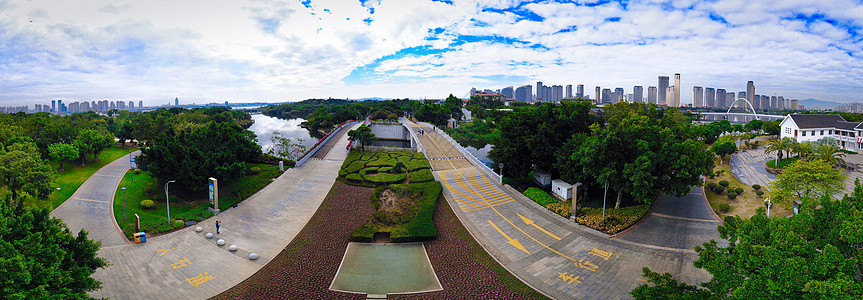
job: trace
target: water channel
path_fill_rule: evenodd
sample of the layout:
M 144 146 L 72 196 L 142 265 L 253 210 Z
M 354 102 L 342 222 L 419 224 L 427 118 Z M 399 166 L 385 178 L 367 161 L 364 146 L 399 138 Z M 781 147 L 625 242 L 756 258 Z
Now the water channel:
M 262 148 L 265 153 L 272 144 L 271 138 L 274 132 L 278 131 L 285 137 L 294 139 L 299 138 L 303 140 L 302 144 L 309 150 L 320 140 L 311 136 L 308 130 L 299 126 L 305 120 L 301 118 L 290 119 L 286 120 L 267 116 L 260 114 L 252 114 L 251 118 L 256 122 L 248 129 L 257 135 L 257 142 Z

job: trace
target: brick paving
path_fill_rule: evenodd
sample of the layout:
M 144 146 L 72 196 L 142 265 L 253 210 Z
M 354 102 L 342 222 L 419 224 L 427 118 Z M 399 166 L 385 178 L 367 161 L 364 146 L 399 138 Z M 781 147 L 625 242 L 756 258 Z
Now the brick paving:
M 290 168 L 269 185 L 238 205 L 196 225 L 165 235 L 152 238 L 141 244 L 127 244 L 114 223 L 110 207 L 117 184 L 128 167 L 124 158 L 97 171 L 68 202 L 51 214 L 62 217 L 74 228 L 88 228 L 91 238 L 104 241 L 98 255 L 108 260 L 111 266 L 96 271 L 94 278 L 103 282 L 103 288 L 89 294 L 95 298 L 130 299 L 205 299 L 221 293 L 252 275 L 274 258 L 297 234 L 313 215 L 328 192 L 346 155 L 346 151 L 330 151 L 324 160 L 310 160 L 302 168 Z M 215 220 L 222 221 L 221 234 L 211 240 L 204 237 L 207 232 L 215 233 Z M 347 144 L 347 136 L 341 135 L 333 147 L 344 148 Z M 103 204 L 107 209 L 90 208 L 91 203 Z M 252 251 L 260 256 L 256 261 L 247 258 Z M 228 245 L 237 245 L 239 250 L 235 252 L 228 251 Z M 115 232 L 123 241 L 115 241 L 110 235 Z M 223 246 L 215 244 L 219 237 L 227 243 Z M 205 230 L 199 233 L 194 230 L 199 225 Z M 121 161 L 122 167 L 114 166 Z
M 765 168 L 766 161 L 776 159 L 776 155 L 769 156 L 764 154 L 763 146 L 756 149 L 750 149 L 733 154 L 730 162 L 733 175 L 744 184 L 751 185 L 757 184 L 769 188 L 769 183 L 776 181 L 776 175 L 767 172 Z M 843 193 L 852 194 L 855 186 L 854 183 L 857 178 L 863 178 L 863 173 L 856 171 L 844 171 L 847 175 L 845 179 L 845 189 Z M 843 195 L 837 195 L 838 198 Z
M 653 245 L 622 239 L 610 239 L 609 236 L 576 224 L 555 214 L 540 206 L 508 186 L 502 186 L 494 182 L 472 165 L 458 167 L 453 163 L 447 168 L 435 168 L 434 176 L 443 183 L 445 197 L 463 224 L 474 238 L 502 265 L 521 280 L 549 297 L 557 299 L 612 299 L 631 298 L 627 292 L 644 282 L 641 276 L 641 268 L 646 266 L 655 271 L 672 273 L 680 280 L 691 283 L 699 283 L 711 279 L 710 273 L 696 268 L 690 263 L 698 257 L 693 251 Z M 413 124 L 411 130 L 424 129 L 427 133 L 419 137 L 430 158 L 461 156 L 460 152 L 430 128 Z M 699 232 L 696 237 L 705 238 L 709 233 Z M 689 231 L 681 231 L 682 236 Z M 684 206 L 689 202 L 681 201 Z M 440 160 L 444 162 L 457 160 Z

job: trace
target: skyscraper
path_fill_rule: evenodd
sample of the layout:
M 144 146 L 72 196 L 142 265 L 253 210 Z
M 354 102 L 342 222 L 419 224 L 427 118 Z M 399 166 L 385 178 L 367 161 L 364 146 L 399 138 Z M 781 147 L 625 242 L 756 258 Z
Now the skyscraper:
M 745 97 L 753 106 L 756 110 L 760 108 L 760 103 L 755 103 L 761 101 L 756 101 L 755 89 L 754 82 L 752 81 L 748 81 L 747 84 L 746 96 Z M 759 100 L 761 99 L 756 99 Z
M 681 80 L 681 75 L 677 72 L 674 76 L 675 79 L 674 100 L 672 107 L 679 107 L 681 103 L 680 102 L 680 96 L 681 88 L 682 88 L 680 80 Z
M 509 86 L 504 88 L 502 88 L 500 93 L 507 99 L 514 99 L 514 90 L 513 86 Z
M 578 98 L 584 98 L 584 86 L 583 84 L 579 84 L 578 86 L 577 84 L 577 88 L 575 97 Z
M 614 98 L 613 100 L 615 104 L 616 103 L 623 99 L 624 99 L 625 96 L 624 89 L 619 87 L 614 89 Z
M 799 108 L 798 100 L 797 99 L 794 99 L 790 100 L 790 106 L 792 110 L 798 110 Z
M 141 100 L 140 99 L 138 105 L 139 109 L 142 109 L 143 107 L 143 101 Z
M 56 100 L 52 100 L 51 103 L 52 103 L 51 106 L 51 112 L 53 113 L 57 113 L 56 106 Z
M 567 99 L 572 99 L 573 97 L 572 89 L 572 85 L 570 84 L 568 85 L 566 85 L 565 90 L 566 88 L 565 97 Z
M 540 81 L 538 81 L 536 85 L 536 100 L 546 100 L 542 97 L 544 97 L 543 92 L 544 94 L 544 87 L 542 82 Z
M 647 102 L 650 103 L 657 104 L 657 87 L 653 86 L 649 86 L 648 88 L 647 97 Z
M 673 107 L 674 95 L 675 86 L 669 86 L 667 89 L 666 93 L 667 97 L 666 105 L 670 107 Z
M 635 102 L 643 102 L 643 87 L 641 86 L 634 86 L 633 89 L 633 97 L 632 101 Z
M 730 103 L 726 103 L 726 93 L 725 89 L 716 89 L 716 103 L 717 107 L 722 108 L 727 108 Z
M 658 98 L 657 100 L 659 105 L 667 105 L 667 98 L 669 83 L 669 77 L 667 76 L 659 76 L 658 79 Z
M 716 101 L 715 92 L 714 88 L 709 87 L 705 87 L 705 103 L 707 107 L 717 107 Z
M 175 97 L 175 101 L 173 102 L 175 102 L 175 106 L 179 106 L 179 102 L 178 97 Z
M 601 103 L 602 102 L 601 93 L 601 88 L 600 86 L 596 86 L 595 89 L 595 94 L 597 103 Z
M 601 103 L 615 103 L 611 101 L 613 97 L 612 92 L 610 89 L 602 89 L 602 94 Z
M 742 91 L 737 93 L 737 97 L 734 99 L 737 100 L 742 98 L 747 100 L 749 99 L 746 92 L 744 91 Z M 748 105 L 744 102 L 746 101 L 738 101 L 736 105 L 737 108 L 746 108 Z
M 699 86 L 694 86 L 693 89 L 693 107 L 704 107 L 705 105 L 704 106 L 703 88 Z
M 134 111 L 134 103 L 133 101 L 129 101 L 128 104 L 128 110 L 132 111 L 133 109 Z

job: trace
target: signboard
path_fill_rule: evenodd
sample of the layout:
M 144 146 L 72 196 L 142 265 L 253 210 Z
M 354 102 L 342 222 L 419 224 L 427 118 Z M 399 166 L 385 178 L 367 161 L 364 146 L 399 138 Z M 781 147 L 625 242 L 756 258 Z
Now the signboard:
M 218 211 L 218 184 L 217 179 L 211 177 L 211 178 L 208 179 L 208 198 L 211 210 Z

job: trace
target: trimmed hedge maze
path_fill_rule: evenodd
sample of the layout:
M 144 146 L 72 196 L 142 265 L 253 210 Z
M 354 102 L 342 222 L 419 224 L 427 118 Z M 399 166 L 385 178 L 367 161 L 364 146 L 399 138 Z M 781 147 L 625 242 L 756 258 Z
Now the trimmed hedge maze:
M 393 184 L 404 183 L 407 179 L 411 183 L 434 181 L 428 161 L 422 152 L 389 152 L 385 151 L 367 152 L 352 151 L 348 155 L 339 172 L 339 179 L 351 185 L 364 186 L 384 186 Z

